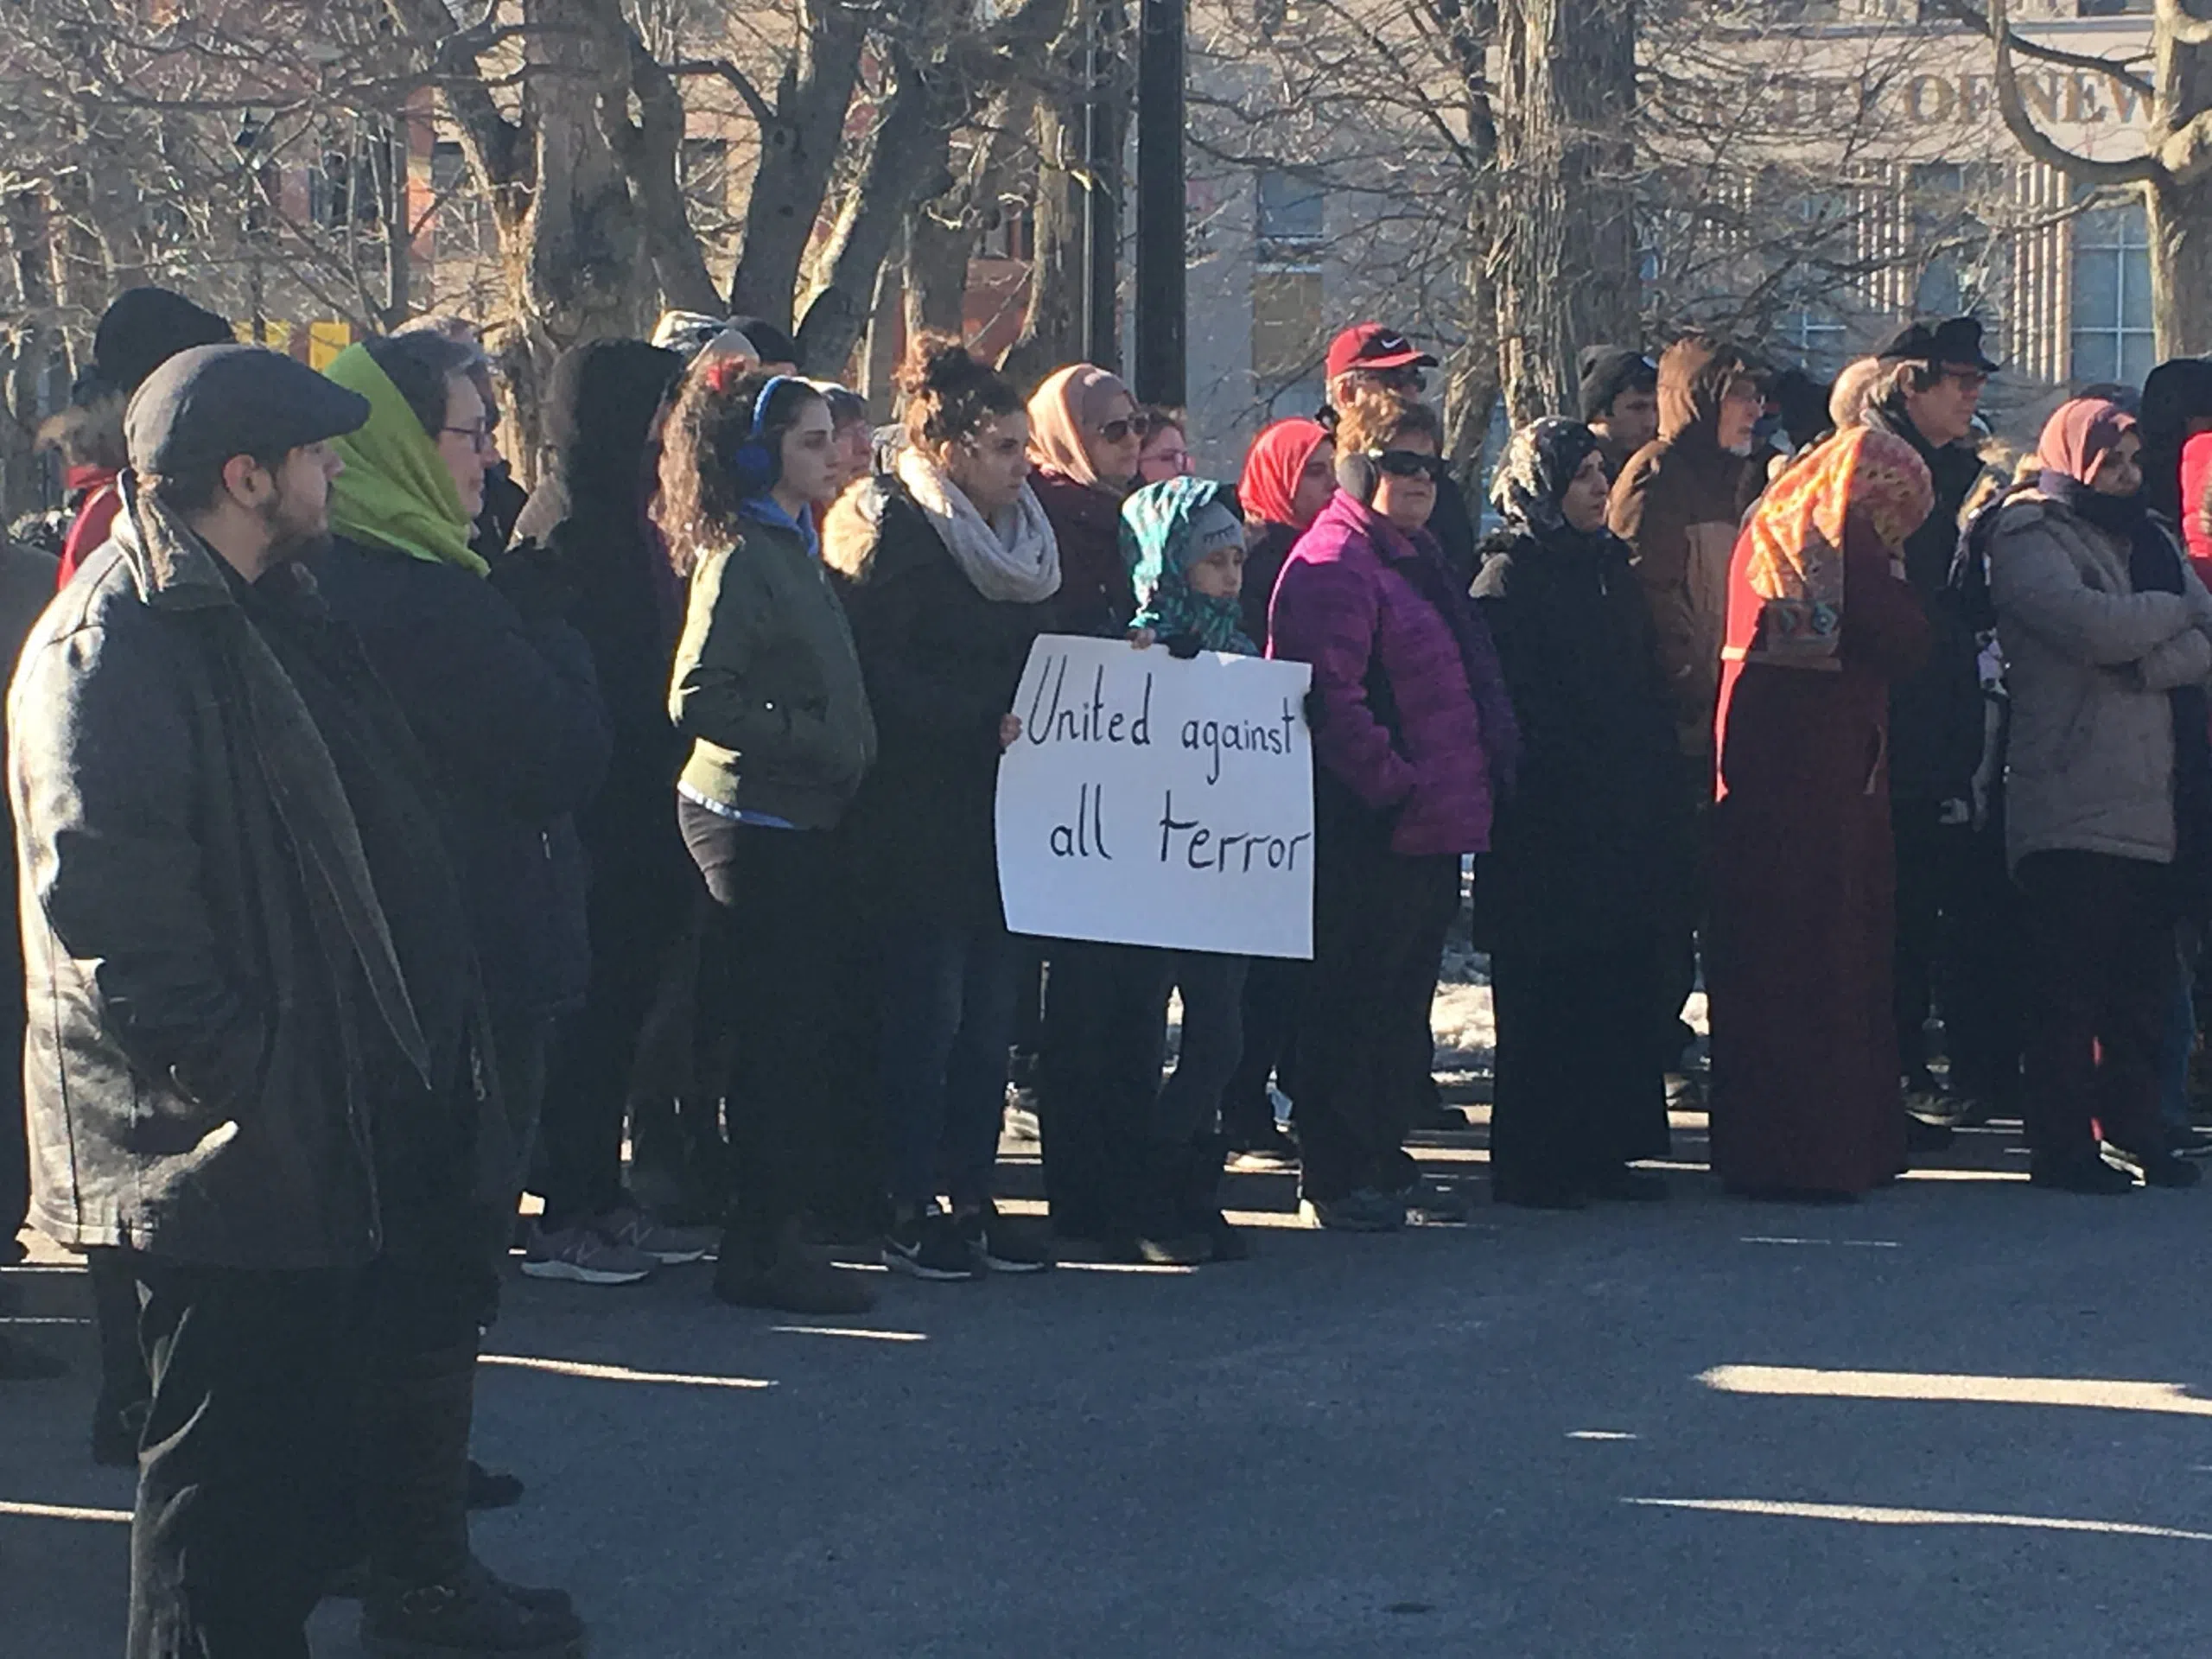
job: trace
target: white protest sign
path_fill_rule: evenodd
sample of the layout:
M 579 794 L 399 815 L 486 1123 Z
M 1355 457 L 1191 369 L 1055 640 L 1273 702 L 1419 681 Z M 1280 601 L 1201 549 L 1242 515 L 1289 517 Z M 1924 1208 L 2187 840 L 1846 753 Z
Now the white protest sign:
M 1302 706 L 1311 675 L 1307 665 L 1214 652 L 1179 661 L 1160 645 L 1140 652 L 1126 641 L 1045 635 L 1033 646 L 1014 708 L 1024 731 L 1001 759 L 996 798 L 997 865 L 1007 923 L 1015 933 L 1249 956 L 1310 959 L 1314 828 L 1312 752 Z

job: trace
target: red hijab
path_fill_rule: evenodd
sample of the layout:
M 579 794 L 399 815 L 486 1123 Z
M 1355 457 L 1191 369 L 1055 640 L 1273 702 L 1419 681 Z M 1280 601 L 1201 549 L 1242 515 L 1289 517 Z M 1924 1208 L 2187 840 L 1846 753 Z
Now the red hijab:
M 2132 414 L 2106 398 L 2082 398 L 2069 400 L 2053 413 L 2042 433 L 2037 457 L 2042 470 L 2062 474 L 2085 486 L 2089 485 L 2100 462 L 2126 434 L 2137 429 L 2137 420 Z
M 1294 504 L 1304 469 L 1319 446 L 1332 435 L 1318 421 L 1302 417 L 1281 420 L 1263 429 L 1254 440 L 1246 459 L 1236 494 L 1248 520 L 1287 525 L 1300 531 L 1306 527 L 1295 523 Z

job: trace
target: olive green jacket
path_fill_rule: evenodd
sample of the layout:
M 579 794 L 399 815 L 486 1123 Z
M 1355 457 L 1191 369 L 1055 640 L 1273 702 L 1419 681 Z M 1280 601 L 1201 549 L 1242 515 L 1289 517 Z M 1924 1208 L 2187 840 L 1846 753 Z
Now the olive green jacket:
M 848 620 L 821 563 L 797 533 L 779 526 L 750 521 L 736 545 L 706 555 L 691 576 L 686 620 L 673 667 L 669 710 L 678 729 L 695 741 L 681 781 L 687 791 L 718 805 L 779 818 L 799 829 L 835 828 L 875 757 L 876 734 Z

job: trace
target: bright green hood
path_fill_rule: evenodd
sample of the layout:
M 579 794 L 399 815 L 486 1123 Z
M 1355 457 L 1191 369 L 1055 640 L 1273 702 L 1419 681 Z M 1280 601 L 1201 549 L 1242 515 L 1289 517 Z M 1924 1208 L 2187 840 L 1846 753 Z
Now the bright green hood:
M 325 372 L 329 379 L 368 398 L 372 413 L 361 429 L 332 441 L 345 468 L 331 487 L 330 519 L 334 531 L 353 539 L 394 548 L 425 562 L 454 564 L 484 576 L 489 567 L 469 546 L 473 526 L 462 508 L 454 482 L 435 445 L 394 384 L 359 343 L 341 353 Z

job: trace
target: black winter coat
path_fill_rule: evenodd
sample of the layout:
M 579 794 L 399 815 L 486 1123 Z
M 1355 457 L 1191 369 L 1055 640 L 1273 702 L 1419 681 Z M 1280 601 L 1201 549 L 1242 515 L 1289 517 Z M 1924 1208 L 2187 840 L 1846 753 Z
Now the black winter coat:
M 300 1270 L 365 1262 L 382 1249 L 372 1078 L 381 1052 L 427 1085 L 434 1068 L 343 786 L 302 699 L 244 612 L 216 556 L 130 487 L 116 534 L 48 608 L 28 639 L 10 696 L 10 792 L 20 838 L 30 1020 L 26 1065 L 36 1225 L 68 1247 L 126 1245 L 179 1261 L 225 1268 Z
M 609 727 L 611 750 L 604 781 L 575 819 L 589 867 L 593 942 L 598 972 L 650 974 L 698 887 L 697 871 L 682 842 L 673 806 L 676 782 L 691 747 L 669 721 L 667 694 L 683 599 L 662 542 L 645 516 L 653 455 L 646 441 L 652 418 L 683 365 L 676 354 L 635 340 L 602 340 L 575 348 L 556 363 L 542 417 L 550 449 L 536 489 L 516 528 L 513 551 L 494 564 L 495 582 L 508 583 L 524 573 L 543 575 L 563 590 L 565 614 L 585 642 Z
M 1673 710 L 1647 601 L 1625 544 L 1609 535 L 1550 543 L 1511 532 L 1490 539 L 1473 590 L 1497 646 L 1523 742 L 1516 788 L 1497 805 L 1490 853 L 1479 861 L 1475 904 L 1477 939 L 1493 949 L 1560 951 L 1619 946 L 1653 929 L 1690 877 L 1689 840 Z
M 824 527 L 824 553 L 847 610 L 877 728 L 877 758 L 846 820 L 863 866 L 860 875 L 866 912 L 873 920 L 932 919 L 976 925 L 1004 925 L 995 859 L 995 802 L 1000 754 L 999 728 L 1013 704 L 1033 644 L 1051 623 L 1052 601 L 1033 605 L 987 599 L 969 581 L 929 521 L 893 477 L 877 477 L 841 499 Z
M 1302 532 L 1289 524 L 1248 522 L 1246 559 L 1239 601 L 1243 630 L 1247 637 L 1265 650 L 1268 641 L 1270 610 L 1274 590 L 1282 569 Z
M 1967 798 L 1984 744 L 1983 707 L 1974 630 L 1948 582 L 1961 537 L 1962 508 L 1984 469 L 1980 457 L 1964 444 L 1930 446 L 1899 410 L 1885 404 L 1869 411 L 1865 423 L 1897 436 L 1912 445 L 1931 470 L 1936 504 L 1927 520 L 1905 540 L 1903 550 L 1908 577 L 1922 602 L 1929 623 L 1929 653 L 1921 670 L 1893 684 L 1890 702 L 1889 761 L 1892 798 L 1932 802 Z
M 359 632 L 378 673 L 399 702 L 431 766 L 448 850 L 461 880 L 487 995 L 501 1016 L 556 1014 L 581 1001 L 589 975 L 584 861 L 570 816 L 592 798 L 607 769 L 610 740 L 588 654 L 575 630 L 551 614 L 526 614 L 492 583 L 461 568 L 339 538 L 315 569 L 334 612 Z

